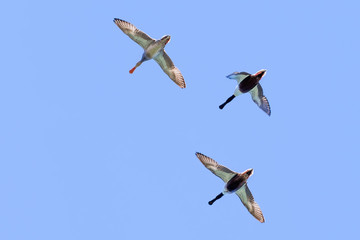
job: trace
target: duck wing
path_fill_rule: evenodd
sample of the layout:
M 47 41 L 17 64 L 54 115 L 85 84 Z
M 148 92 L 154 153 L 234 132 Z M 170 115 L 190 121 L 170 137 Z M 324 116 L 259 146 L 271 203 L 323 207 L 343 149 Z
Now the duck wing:
M 262 212 L 259 206 L 255 201 L 254 198 L 247 185 L 247 183 L 245 183 L 241 188 L 236 191 L 236 193 L 240 199 L 243 204 L 254 217 L 258 220 L 263 223 L 265 220 L 263 216 Z
M 238 84 L 239 84 L 244 80 L 250 76 L 252 74 L 245 72 L 240 72 L 240 73 L 236 79 Z
M 198 158 L 206 168 L 207 168 L 213 173 L 220 178 L 226 183 L 234 176 L 237 174 L 237 173 L 219 164 L 214 160 L 213 159 L 202 154 L 197 152 L 196 155 Z
M 145 33 L 138 29 L 132 24 L 126 21 L 116 18 L 115 17 L 114 22 L 126 35 L 127 35 L 134 41 L 140 45 L 143 49 L 147 49 L 149 45 L 153 42 L 155 42 L 156 41 Z
M 260 84 L 257 84 L 250 92 L 252 99 L 259 107 L 260 108 L 266 113 L 270 116 L 271 115 L 271 111 L 269 103 L 267 99 L 263 94 L 263 90 Z
M 184 88 L 186 87 L 186 85 L 183 77 L 179 69 L 175 66 L 170 58 L 165 51 L 166 50 L 161 50 L 161 52 L 153 58 L 160 66 L 165 73 L 170 77 L 170 79 L 174 81 L 179 87 Z
M 239 85 L 245 78 L 246 78 L 252 74 L 245 72 L 235 72 L 227 76 L 226 77 L 230 79 L 235 79 Z M 236 75 L 236 77 L 233 76 Z

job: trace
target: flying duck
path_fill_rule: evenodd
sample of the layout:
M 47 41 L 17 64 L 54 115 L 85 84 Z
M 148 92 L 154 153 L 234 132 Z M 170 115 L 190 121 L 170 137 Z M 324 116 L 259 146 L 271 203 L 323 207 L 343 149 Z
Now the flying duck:
M 176 84 L 182 88 L 185 88 L 186 86 L 184 79 L 179 69 L 175 66 L 170 58 L 167 54 L 164 49 L 165 45 L 170 41 L 170 36 L 168 35 L 163 36 L 160 40 L 156 40 L 152 38 L 145 33 L 138 29 L 132 24 L 126 21 L 119 19 L 115 18 L 114 23 L 127 35 L 144 49 L 144 52 L 141 59 L 128 73 L 132 74 L 136 68 L 140 66 L 143 62 L 148 60 L 153 59 L 159 64 L 162 69 Z
M 241 173 L 235 172 L 229 169 L 224 166 L 220 165 L 214 160 L 202 154 L 197 152 L 196 155 L 203 165 L 207 168 L 213 173 L 224 181 L 226 184 L 223 191 L 219 194 L 212 200 L 207 203 L 211 206 L 216 200 L 220 199 L 223 195 L 227 193 L 231 193 L 235 192 L 238 196 L 243 204 L 254 217 L 262 223 L 265 221 L 261 210 L 259 206 L 255 201 L 254 198 L 247 185 L 247 181 L 249 177 L 253 174 L 253 169 L 249 169 Z
M 254 74 L 250 74 L 246 72 L 235 72 L 227 76 L 227 78 L 232 79 L 236 79 L 238 84 L 237 85 L 233 95 L 228 98 L 224 103 L 219 106 L 220 109 L 223 109 L 225 105 L 232 101 L 235 97 L 243 93 L 251 92 L 250 93 L 253 101 L 266 113 L 270 116 L 271 112 L 270 106 L 268 100 L 263 94 L 263 90 L 259 82 L 266 73 L 267 70 L 263 69 Z

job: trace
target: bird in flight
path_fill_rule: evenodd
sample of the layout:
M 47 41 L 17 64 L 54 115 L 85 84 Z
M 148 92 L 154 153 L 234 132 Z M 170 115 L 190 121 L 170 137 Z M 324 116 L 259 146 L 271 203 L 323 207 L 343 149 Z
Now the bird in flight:
M 237 85 L 233 95 L 228 98 L 224 103 L 219 106 L 220 109 L 222 109 L 237 96 L 243 93 L 250 92 L 252 99 L 258 106 L 260 108 L 266 113 L 270 116 L 271 115 L 271 111 L 269 103 L 267 99 L 263 94 L 263 90 L 259 82 L 264 75 L 266 74 L 266 70 L 263 69 L 254 74 L 250 74 L 246 72 L 235 72 L 227 76 L 227 78 L 237 80 Z
M 215 201 L 219 199 L 223 196 L 228 193 L 236 193 L 240 199 L 243 204 L 254 217 L 262 223 L 265 221 L 261 210 L 259 206 L 255 201 L 254 198 L 247 185 L 247 181 L 249 177 L 253 174 L 253 169 L 249 169 L 241 173 L 235 172 L 219 164 L 214 160 L 202 154 L 197 152 L 196 155 L 203 165 L 207 168 L 213 173 L 224 181 L 226 184 L 223 191 L 215 197 L 215 198 L 208 202 L 209 205 L 212 205 Z
M 175 66 L 170 58 L 167 54 L 164 49 L 165 45 L 170 41 L 170 36 L 168 35 L 163 36 L 161 39 L 157 40 L 153 39 L 145 33 L 138 29 L 132 24 L 126 21 L 116 18 L 115 17 L 114 23 L 127 35 L 144 49 L 144 52 L 141 59 L 129 72 L 132 74 L 135 70 L 138 67 L 145 61 L 153 59 L 157 62 L 165 73 L 181 88 L 185 88 L 186 86 L 184 79 L 179 69 Z

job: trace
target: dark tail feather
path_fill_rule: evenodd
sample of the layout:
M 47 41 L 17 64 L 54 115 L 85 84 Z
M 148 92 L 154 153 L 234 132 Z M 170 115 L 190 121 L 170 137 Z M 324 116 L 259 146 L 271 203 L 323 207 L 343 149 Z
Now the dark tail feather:
M 212 200 L 207 203 L 210 205 L 211 205 L 217 200 L 221 198 L 221 197 L 225 194 L 221 193 L 219 194 Z
M 219 106 L 220 109 L 222 109 L 226 106 L 225 105 L 232 101 L 235 97 L 235 95 L 233 95 L 229 97 L 224 103 Z

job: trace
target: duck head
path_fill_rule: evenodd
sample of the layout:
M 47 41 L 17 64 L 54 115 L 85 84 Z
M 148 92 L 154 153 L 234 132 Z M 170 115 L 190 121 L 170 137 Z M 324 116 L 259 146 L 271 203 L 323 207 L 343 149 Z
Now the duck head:
M 267 70 L 263 69 L 254 74 L 254 76 L 260 78 L 261 79 L 264 75 L 265 77 L 266 72 L 266 71 Z
M 252 169 L 253 168 L 249 169 L 245 171 L 244 172 L 245 176 L 248 178 L 253 174 L 254 170 Z
M 171 38 L 170 35 L 166 35 L 164 36 L 159 40 L 164 43 L 165 46 L 168 42 L 169 42 Z

